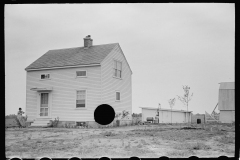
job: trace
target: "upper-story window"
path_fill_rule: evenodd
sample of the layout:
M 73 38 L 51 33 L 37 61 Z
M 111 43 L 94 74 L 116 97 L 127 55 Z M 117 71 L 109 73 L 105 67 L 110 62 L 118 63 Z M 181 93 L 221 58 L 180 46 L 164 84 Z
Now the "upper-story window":
M 76 71 L 76 77 L 86 77 L 87 75 L 87 71 Z
M 118 78 L 122 78 L 122 62 L 114 60 L 114 69 L 113 67 L 114 72 L 113 76 Z
M 43 80 L 46 79 L 50 79 L 50 74 L 41 74 L 40 78 Z

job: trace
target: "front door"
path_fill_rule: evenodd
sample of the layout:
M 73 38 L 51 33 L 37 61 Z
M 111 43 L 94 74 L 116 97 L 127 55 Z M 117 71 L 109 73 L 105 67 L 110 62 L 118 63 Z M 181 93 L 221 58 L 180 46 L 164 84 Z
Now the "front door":
M 49 93 L 41 93 L 40 102 L 40 114 L 39 114 L 41 118 L 48 117 L 49 115 Z

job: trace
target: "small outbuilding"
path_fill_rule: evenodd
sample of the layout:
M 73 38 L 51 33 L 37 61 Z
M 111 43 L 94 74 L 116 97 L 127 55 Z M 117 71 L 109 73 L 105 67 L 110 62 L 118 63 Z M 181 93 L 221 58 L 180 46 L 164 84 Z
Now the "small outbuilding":
M 191 117 L 191 123 L 199 123 L 197 124 L 205 123 L 206 122 L 205 118 L 205 114 L 192 114 Z
M 157 116 L 158 111 L 158 108 L 143 107 L 139 107 L 142 108 L 142 122 L 146 122 L 147 120 L 147 118 L 153 117 L 156 124 L 157 123 L 186 123 L 188 122 L 187 120 L 189 117 L 189 121 L 190 123 L 191 121 L 191 113 L 192 111 L 179 110 L 175 110 L 159 108 L 159 116 Z M 159 118 L 159 122 L 158 120 Z
M 220 112 L 219 120 L 223 123 L 230 123 L 235 122 L 235 82 L 223 82 L 221 83 L 220 84 L 219 93 L 218 104 L 218 108 Z

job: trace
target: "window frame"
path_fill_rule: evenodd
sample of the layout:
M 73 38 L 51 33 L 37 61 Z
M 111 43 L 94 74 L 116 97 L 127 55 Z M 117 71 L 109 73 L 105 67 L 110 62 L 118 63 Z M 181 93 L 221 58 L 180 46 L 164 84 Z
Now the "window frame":
M 76 77 L 77 78 L 86 78 L 87 76 L 87 70 L 77 70 L 75 71 Z M 77 76 L 77 72 L 82 72 L 80 71 L 85 71 L 86 72 L 86 76 Z
M 50 93 L 48 92 L 41 92 L 39 93 L 40 97 L 40 103 L 39 108 L 40 106 L 39 110 L 39 114 L 41 118 L 49 117 L 50 107 L 50 100 L 49 102 L 50 98 L 49 100 L 50 96 Z M 46 106 L 42 106 L 43 102 L 42 104 L 43 97 L 42 96 L 42 94 L 46 94 L 45 95 L 47 94 L 47 103 L 43 103 L 46 104 L 47 104 L 47 107 Z M 46 107 L 47 109 L 48 110 L 47 113 L 48 115 L 42 115 L 41 117 L 41 113 L 45 113 L 46 113 L 45 110 L 46 111 Z M 41 108 L 42 110 L 44 107 L 44 111 L 43 112 L 41 112 Z
M 80 89 L 76 90 L 76 95 L 75 105 L 75 109 L 86 109 L 87 107 L 87 89 Z M 78 99 L 77 98 L 78 94 L 77 93 L 79 91 L 85 91 L 85 107 L 77 107 L 77 101 Z
M 121 92 L 119 91 L 115 91 L 115 100 L 116 102 L 120 102 L 121 100 Z M 119 93 L 119 101 L 117 98 L 117 93 Z
M 118 79 L 122 79 L 123 75 L 123 62 L 119 60 L 115 59 L 113 59 L 113 77 Z M 115 72 L 117 69 L 117 74 L 118 72 L 119 71 L 120 71 L 120 77 L 116 76 L 115 77 Z M 119 62 L 121 65 L 121 69 L 122 70 L 118 70 L 117 64 L 118 65 Z M 115 61 L 117 63 L 116 65 L 116 69 L 115 67 Z
M 51 73 L 40 73 L 40 80 L 51 80 Z M 42 79 L 42 75 L 46 75 L 44 76 L 49 75 L 49 78 Z

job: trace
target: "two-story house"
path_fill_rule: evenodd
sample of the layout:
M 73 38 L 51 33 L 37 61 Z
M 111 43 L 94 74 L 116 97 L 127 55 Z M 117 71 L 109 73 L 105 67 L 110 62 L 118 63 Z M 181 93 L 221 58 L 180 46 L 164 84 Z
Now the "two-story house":
M 26 114 L 29 120 L 33 120 L 32 126 L 46 126 L 49 120 L 59 117 L 59 125 L 68 122 L 79 124 L 76 122 L 87 122 L 89 126 L 96 125 L 94 118 L 94 111 L 100 104 L 107 104 L 111 105 L 116 113 L 122 112 L 124 110 L 132 114 L 132 72 L 128 63 L 119 44 L 115 43 L 99 45 L 93 45 L 91 37 L 87 36 L 84 40 L 84 44 L 83 47 L 50 50 L 31 64 L 25 69 L 27 71 L 26 88 Z M 131 122 L 131 116 L 127 116 L 129 117 L 122 121 Z

